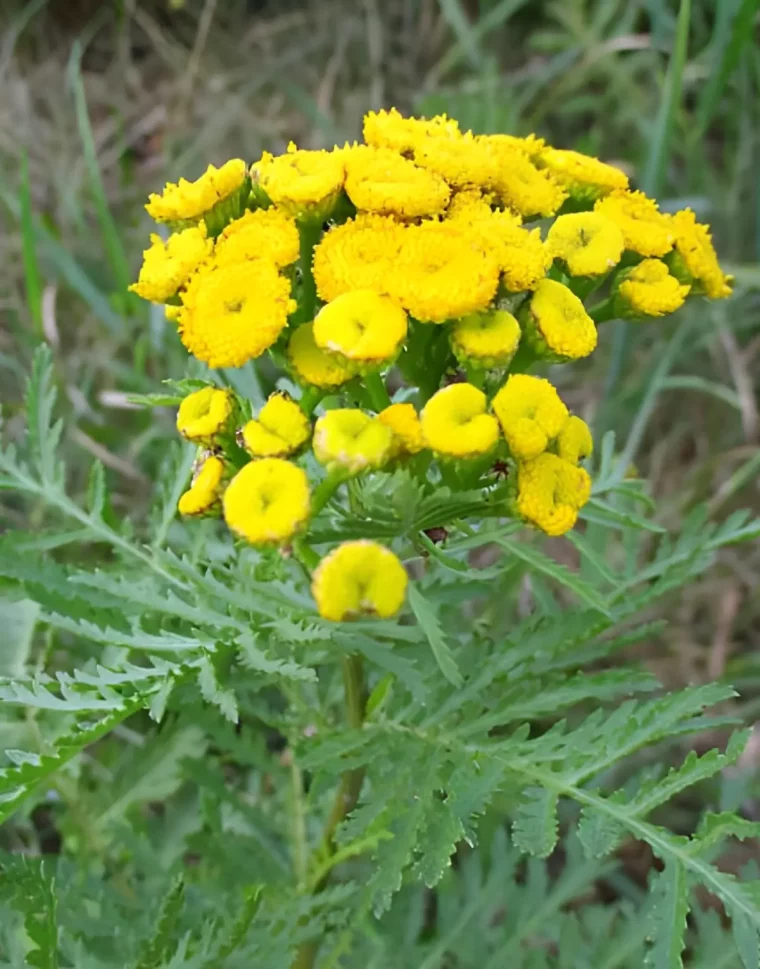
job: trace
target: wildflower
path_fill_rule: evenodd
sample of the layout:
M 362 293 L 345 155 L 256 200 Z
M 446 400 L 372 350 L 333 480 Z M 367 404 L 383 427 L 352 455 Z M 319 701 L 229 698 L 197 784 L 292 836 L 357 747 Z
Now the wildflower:
M 518 478 L 517 510 L 521 517 L 530 522 L 549 535 L 556 536 L 564 534 L 574 526 L 580 509 L 587 502 L 590 495 L 591 481 L 587 472 L 556 455 L 546 452 L 530 460 L 518 464 Z
M 360 540 L 342 544 L 323 559 L 314 572 L 312 590 L 320 615 L 327 620 L 346 621 L 363 615 L 390 618 L 403 606 L 408 579 L 402 564 L 390 550 L 372 541 Z
M 485 308 L 495 296 L 499 278 L 499 268 L 496 256 L 468 243 L 468 233 L 453 222 L 435 222 L 431 221 L 409 227 L 405 233 L 395 275 L 389 281 L 389 289 L 400 301 L 412 316 L 421 321 L 439 323 Z
M 450 196 L 450 189 L 445 180 L 434 172 L 425 170 L 390 149 L 359 146 L 346 154 L 346 192 L 357 209 L 383 215 L 392 215 L 408 219 L 441 213 L 447 204 Z
M 314 321 L 314 338 L 317 346 L 324 350 L 332 351 L 357 364 L 377 364 L 393 359 L 407 334 L 407 316 L 402 306 L 392 297 L 381 295 L 370 289 L 362 289 L 342 294 L 320 310 Z
M 616 311 L 623 317 L 659 317 L 673 312 L 683 305 L 690 290 L 690 285 L 680 283 L 677 278 L 669 273 L 668 266 L 658 259 L 650 258 L 644 260 L 630 270 L 626 270 L 618 277 L 615 304 Z
M 477 135 L 475 140 L 487 146 L 489 150 L 498 154 L 501 160 L 508 160 L 516 151 L 532 159 L 540 154 L 545 145 L 545 140 L 533 134 L 524 137 L 520 137 L 506 134 Z
M 484 192 L 477 188 L 467 188 L 456 191 L 452 195 L 445 216 L 448 220 L 462 221 L 468 224 L 472 224 L 481 220 L 489 220 L 493 213 L 492 205 L 493 197 L 491 193 Z M 520 225 L 521 217 L 515 213 L 505 213 L 515 225 Z
M 432 135 L 421 139 L 414 147 L 414 160 L 420 166 L 435 172 L 456 188 L 480 187 L 489 188 L 496 182 L 498 171 L 498 158 L 469 132 L 457 137 L 442 135 Z
M 726 276 L 721 269 L 712 243 L 709 226 L 698 223 L 692 210 L 686 209 L 673 214 L 670 222 L 675 238 L 675 251 L 672 261 L 671 269 L 681 282 L 693 284 L 695 291 L 702 291 L 711 299 L 725 298 L 731 294 L 732 277 Z
M 561 360 L 578 359 L 587 356 L 594 350 L 597 340 L 596 327 L 586 311 L 580 299 L 561 283 L 545 278 L 538 283 L 527 310 L 526 335 L 540 355 L 549 359 Z
M 178 222 L 199 220 L 221 202 L 227 199 L 244 186 L 246 175 L 246 167 L 243 159 L 234 159 L 227 162 L 218 169 L 210 164 L 205 172 L 197 181 L 190 182 L 181 177 L 178 183 L 167 183 L 162 194 L 151 194 L 145 209 L 158 222 Z
M 508 377 L 506 382 L 493 399 L 492 405 L 512 455 L 519 460 L 533 459 L 547 449 L 551 440 L 557 437 L 569 417 L 568 411 L 554 387 L 548 380 L 525 374 L 515 374 Z
M 538 164 L 549 171 L 560 184 L 567 190 L 571 197 L 579 201 L 592 201 L 615 190 L 627 190 L 629 182 L 628 178 L 621 170 L 594 157 L 568 150 L 563 150 L 546 147 L 538 156 Z
M 275 264 L 262 258 L 220 266 L 214 264 L 194 276 L 182 296 L 183 308 L 180 318 L 180 335 L 185 348 L 213 368 L 241 366 L 249 360 L 259 356 L 273 344 L 286 325 L 288 316 L 297 306 L 290 296 L 290 282 L 278 273 Z
M 248 421 L 241 430 L 240 435 L 244 449 L 253 457 L 286 457 L 298 451 L 306 442 L 310 435 L 310 423 L 298 404 L 284 393 L 274 393 L 269 398 L 259 413 L 258 418 Z
M 557 454 L 564 460 L 576 466 L 593 452 L 593 441 L 590 429 L 584 420 L 572 414 L 560 430 L 557 440 Z
M 506 365 L 512 359 L 519 343 L 521 332 L 518 322 L 512 314 L 504 310 L 490 310 L 484 312 L 471 314 L 458 320 L 453 324 L 449 334 L 452 350 L 460 361 L 468 361 L 480 367 L 486 368 Z
M 314 431 L 313 448 L 318 461 L 330 469 L 342 469 L 352 474 L 381 467 L 390 456 L 393 444 L 393 433 L 387 425 L 357 409 L 337 409 L 329 411 L 317 420 Z
M 328 230 L 314 250 L 313 273 L 320 298 L 327 302 L 348 291 L 356 289 L 374 289 L 380 292 L 386 291 L 390 274 L 394 270 L 404 237 L 405 228 L 392 218 L 369 214 L 360 214 L 354 219 Z
M 625 245 L 622 232 L 614 222 L 595 211 L 560 215 L 549 229 L 546 244 L 553 257 L 561 259 L 566 265 L 571 276 L 596 276 L 605 274 L 619 262 Z
M 307 521 L 310 510 L 310 500 L 307 476 L 303 470 L 291 462 L 275 457 L 270 457 L 248 463 L 234 477 L 224 492 L 223 501 L 224 518 L 229 528 L 239 536 L 256 545 L 273 543 L 280 544 L 291 538 Z
M 231 391 L 210 386 L 207 386 L 186 396 L 179 406 L 176 423 L 177 429 L 181 435 L 190 441 L 201 443 L 210 443 L 228 428 L 233 410 L 233 400 Z
M 188 228 L 170 235 L 166 243 L 158 234 L 150 234 L 151 246 L 143 252 L 143 262 L 137 282 L 128 288 L 144 299 L 156 302 L 162 302 L 175 296 L 178 291 L 202 262 L 211 254 L 214 246 L 213 240 L 207 238 L 205 225 Z
M 547 171 L 538 169 L 525 155 L 516 150 L 499 167 L 498 176 L 492 186 L 504 204 L 515 210 L 523 217 L 541 216 L 546 217 L 553 215 L 561 206 L 568 194 L 562 186 L 557 183 Z
M 377 415 L 377 420 L 381 423 L 390 428 L 393 434 L 393 453 L 395 457 L 401 454 L 416 454 L 424 448 L 424 442 L 421 423 L 417 412 L 411 403 L 396 403 L 387 407 Z
M 180 314 L 182 309 L 181 305 L 168 304 L 164 306 L 164 315 L 166 320 L 173 323 L 178 324 Z
M 364 118 L 363 129 L 364 139 L 368 145 L 389 148 L 401 153 L 411 152 L 422 138 L 438 135 L 444 135 L 448 137 L 456 137 L 459 133 L 458 122 L 443 115 L 438 115 L 430 119 L 418 118 L 404 118 L 394 107 L 389 110 L 381 110 L 377 112 L 368 112 Z
M 422 412 L 421 419 L 424 438 L 428 446 L 439 456 L 455 459 L 467 459 L 488 453 L 496 444 L 499 435 L 498 422 L 493 416 L 487 413 L 487 398 L 483 392 L 469 383 L 456 383 L 439 390 L 427 403 Z
M 298 259 L 300 243 L 298 230 L 294 219 L 286 213 L 274 207 L 246 212 L 242 217 L 228 224 L 217 240 L 215 254 L 217 265 L 224 265 L 256 258 L 264 258 L 272 262 L 279 268 L 290 265 Z
M 180 514 L 187 516 L 200 516 L 216 510 L 221 493 L 225 467 L 223 460 L 215 455 L 207 455 L 197 467 L 195 471 L 190 489 L 184 492 L 178 501 L 178 510 Z
M 251 174 L 254 184 L 265 192 L 270 200 L 298 218 L 324 219 L 331 210 L 343 187 L 345 176 L 344 161 L 340 154 L 321 150 L 300 150 L 291 142 L 285 154 L 275 157 L 265 151 L 260 160 L 252 166 Z
M 294 330 L 288 344 L 288 359 L 299 381 L 303 383 L 326 389 L 339 386 L 353 377 L 355 370 L 341 361 L 334 355 L 319 348 L 314 340 L 314 322 L 301 325 Z
M 672 248 L 675 234 L 669 218 L 659 212 L 657 203 L 639 191 L 616 191 L 596 202 L 593 210 L 616 223 L 622 232 L 626 248 L 647 257 L 662 256 Z

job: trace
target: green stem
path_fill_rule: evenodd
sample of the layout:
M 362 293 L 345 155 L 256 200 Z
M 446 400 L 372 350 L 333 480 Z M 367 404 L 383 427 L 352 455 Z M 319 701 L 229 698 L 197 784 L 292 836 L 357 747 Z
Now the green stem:
M 363 382 L 374 410 L 379 413 L 391 404 L 390 398 L 382 375 L 376 370 L 365 375 Z
M 464 369 L 468 382 L 481 390 L 485 390 L 485 385 L 486 371 L 482 368 L 476 366 L 469 362 L 464 362 Z
M 344 471 L 338 471 L 330 474 L 315 488 L 312 494 L 311 505 L 311 513 L 312 517 L 316 516 L 325 506 L 335 492 L 347 479 Z
M 607 322 L 617 318 L 615 311 L 614 298 L 608 297 L 587 310 L 589 315 L 595 323 Z
M 315 315 L 317 300 L 317 291 L 312 269 L 313 250 L 321 235 L 322 227 L 320 222 L 305 221 L 299 226 L 300 234 L 300 246 L 299 267 L 301 275 L 301 284 L 299 298 L 299 306 L 293 318 L 298 323 L 311 321 Z
M 307 417 L 311 417 L 316 407 L 325 395 L 324 389 L 314 386 L 305 388 L 298 402 L 301 409 Z

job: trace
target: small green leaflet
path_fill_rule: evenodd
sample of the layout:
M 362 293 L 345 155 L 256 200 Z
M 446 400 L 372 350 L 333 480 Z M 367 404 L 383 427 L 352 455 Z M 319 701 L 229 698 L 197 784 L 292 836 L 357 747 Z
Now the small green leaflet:
M 463 679 L 451 650 L 447 643 L 435 612 L 432 606 L 415 584 L 410 584 L 408 596 L 410 605 L 418 621 L 428 640 L 437 663 L 444 677 L 455 687 L 461 687 Z

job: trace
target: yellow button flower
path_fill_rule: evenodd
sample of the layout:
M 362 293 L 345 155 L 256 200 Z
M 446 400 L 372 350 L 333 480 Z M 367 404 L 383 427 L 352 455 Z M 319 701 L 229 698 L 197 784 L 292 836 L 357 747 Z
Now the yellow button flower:
M 393 434 L 389 426 L 357 409 L 337 409 L 329 411 L 317 420 L 314 431 L 313 447 L 315 458 L 330 470 L 341 469 L 353 474 L 380 467 L 390 458 L 393 447 Z
M 385 293 L 390 275 L 394 271 L 404 237 L 405 228 L 391 217 L 361 214 L 355 218 L 326 232 L 314 251 L 313 273 L 318 293 L 321 299 L 328 302 L 346 292 L 356 289 L 373 289 Z
M 675 237 L 675 252 L 672 269 L 682 282 L 693 282 L 694 286 L 713 299 L 724 298 L 731 295 L 732 277 L 725 275 L 721 270 L 711 238 L 709 226 L 698 223 L 692 210 L 686 209 L 674 214 L 671 218 L 671 224 Z
M 279 268 L 290 265 L 298 259 L 300 246 L 299 233 L 294 219 L 286 213 L 274 207 L 247 212 L 240 218 L 228 224 L 217 240 L 215 254 L 217 265 L 225 265 L 257 258 L 264 258 L 272 262 Z
M 437 214 L 444 210 L 450 197 L 450 189 L 445 180 L 435 173 L 419 167 L 409 160 L 389 149 L 358 146 L 346 152 L 346 193 L 359 210 L 384 215 L 392 215 L 408 219 Z
M 407 334 L 407 316 L 402 306 L 392 297 L 381 295 L 368 288 L 345 293 L 323 307 L 314 320 L 314 338 L 317 346 L 324 350 L 334 352 L 356 364 L 377 364 L 393 359 Z
M 621 316 L 632 317 L 659 317 L 673 312 L 683 305 L 690 290 L 690 285 L 680 283 L 676 277 L 670 274 L 667 265 L 658 259 L 649 258 L 623 273 L 617 289 L 616 310 Z
M 248 421 L 241 430 L 240 435 L 244 449 L 253 457 L 285 457 L 295 453 L 308 441 L 311 429 L 309 421 L 297 403 L 283 393 L 274 393 L 269 398 L 259 413 L 258 418 Z
M 354 368 L 345 363 L 341 363 L 337 356 L 319 348 L 314 340 L 314 322 L 299 325 L 291 335 L 288 346 L 288 360 L 299 382 L 325 389 L 337 387 L 351 379 L 355 374 Z
M 583 460 L 590 456 L 593 451 L 593 439 L 588 425 L 579 417 L 572 415 L 563 426 L 557 438 L 557 452 L 560 458 L 574 465 L 578 465 Z
M 226 199 L 243 186 L 246 178 L 246 167 L 243 159 L 234 159 L 226 162 L 220 169 L 210 164 L 205 172 L 197 181 L 190 182 L 181 177 L 178 183 L 167 183 L 162 194 L 150 194 L 146 208 L 151 217 L 160 222 L 180 222 L 188 220 L 199 220 L 217 204 Z
M 455 383 L 441 389 L 429 400 L 422 411 L 421 420 L 424 439 L 429 447 L 440 457 L 455 459 L 467 459 L 488 453 L 496 445 L 499 435 L 498 421 L 487 411 L 487 399 L 484 393 L 469 383 Z
M 418 415 L 412 403 L 397 403 L 389 406 L 380 412 L 377 417 L 378 421 L 390 428 L 393 434 L 393 456 L 404 454 L 416 454 L 424 448 L 424 442 L 421 423 Z
M 273 457 L 250 462 L 237 473 L 224 492 L 223 507 L 225 521 L 232 531 L 254 545 L 271 544 L 280 544 L 291 538 L 307 521 L 310 511 L 310 499 L 307 476 L 303 470 L 291 462 Z
M 499 167 L 498 176 L 493 186 L 497 194 L 503 202 L 526 218 L 537 216 L 547 217 L 553 215 L 561 206 L 568 194 L 553 178 L 547 171 L 538 169 L 525 155 L 515 150 Z
M 150 234 L 151 246 L 143 252 L 143 262 L 137 282 L 128 288 L 144 299 L 160 303 L 174 296 L 198 267 L 211 253 L 214 247 L 213 241 L 207 238 L 205 224 L 173 233 L 166 242 L 157 234 Z
M 406 572 L 398 558 L 388 549 L 372 541 L 360 540 L 342 544 L 323 559 L 314 572 L 312 590 L 320 615 L 327 620 L 346 621 L 366 615 L 382 618 L 392 617 L 403 605 L 408 581 Z
M 520 516 L 551 536 L 562 535 L 573 527 L 578 517 L 578 512 L 590 497 L 591 481 L 585 469 L 577 467 L 554 454 L 546 452 L 531 460 L 518 464 L 518 484 L 517 509 Z
M 492 152 L 497 154 L 500 159 L 508 159 L 516 151 L 532 159 L 540 154 L 545 145 L 545 140 L 533 134 L 523 137 L 504 134 L 476 135 L 476 141 L 483 144 Z
M 229 424 L 233 409 L 233 399 L 230 391 L 208 386 L 185 396 L 179 407 L 176 424 L 179 433 L 189 441 L 210 443 L 217 435 L 225 431 Z
M 213 368 L 239 367 L 262 354 L 275 342 L 287 323 L 287 317 L 297 306 L 290 296 L 290 282 L 279 274 L 274 264 L 261 258 L 221 266 L 214 265 L 196 274 L 181 297 L 184 307 L 180 317 L 180 336 L 185 347 L 195 356 Z
M 200 516 L 212 512 L 217 509 L 222 489 L 225 466 L 221 458 L 214 455 L 206 457 L 196 468 L 190 489 L 183 493 L 178 503 L 178 512 L 185 516 Z
M 364 116 L 363 131 L 365 141 L 369 145 L 389 148 L 400 153 L 411 152 L 420 141 L 424 138 L 436 135 L 457 136 L 459 131 L 457 122 L 441 114 L 430 119 L 420 118 L 404 118 L 394 107 L 389 110 L 371 111 Z
M 626 249 L 636 252 L 644 256 L 662 256 L 672 248 L 675 233 L 668 217 L 659 212 L 657 203 L 639 191 L 616 191 L 598 200 L 594 207 L 594 211 L 604 216 L 617 224 L 623 234 Z
M 498 174 L 498 158 L 469 132 L 468 132 L 458 136 L 434 135 L 423 138 L 414 146 L 414 160 L 420 166 L 436 173 L 456 188 L 466 188 L 477 187 L 490 188 L 496 183 Z
M 596 276 L 605 274 L 620 261 L 625 245 L 622 231 L 614 222 L 596 212 L 584 212 L 560 215 L 550 228 L 547 237 L 546 244 L 553 257 L 563 260 L 572 276 Z
M 522 460 L 534 458 L 547 449 L 551 440 L 557 437 L 569 417 L 568 411 L 554 387 L 548 380 L 525 374 L 510 375 L 491 403 L 511 452 L 515 458 Z
M 629 182 L 628 177 L 621 170 L 594 157 L 568 150 L 563 150 L 547 147 L 538 156 L 538 164 L 552 173 L 555 179 L 568 191 L 572 198 L 581 201 L 593 201 L 615 190 L 627 190 Z
M 164 315 L 166 320 L 173 323 L 178 324 L 180 315 L 182 310 L 182 305 L 177 305 L 169 304 L 164 306 Z
M 512 359 L 519 343 L 521 332 L 518 322 L 512 314 L 503 310 L 491 310 L 480 313 L 472 314 L 458 320 L 452 325 L 449 335 L 452 349 L 459 360 L 472 363 L 480 367 L 486 368 L 506 365 Z
M 333 206 L 343 187 L 345 176 L 344 162 L 340 153 L 321 150 L 300 150 L 291 142 L 285 155 L 275 156 L 265 152 L 260 160 L 251 167 L 252 181 L 259 186 L 273 202 L 296 217 L 325 218 Z
M 453 193 L 444 217 L 449 220 L 460 221 L 470 224 L 483 220 L 489 220 L 493 214 L 492 206 L 494 201 L 492 193 L 476 188 L 469 188 L 459 190 Z M 505 213 L 515 225 L 519 225 L 522 219 L 517 213 Z
M 528 318 L 529 324 L 526 328 L 526 335 L 540 354 L 550 359 L 567 360 L 583 358 L 593 352 L 597 342 L 596 326 L 587 313 L 580 299 L 565 286 L 556 281 L 547 278 L 540 281 L 536 287 L 528 308 Z

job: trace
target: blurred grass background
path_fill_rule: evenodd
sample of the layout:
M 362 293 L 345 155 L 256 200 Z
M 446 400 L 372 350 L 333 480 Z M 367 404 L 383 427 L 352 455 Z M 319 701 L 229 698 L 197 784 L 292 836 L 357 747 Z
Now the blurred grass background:
M 593 359 L 557 375 L 572 406 L 600 430 L 616 429 L 619 448 L 651 483 L 661 521 L 673 528 L 697 504 L 706 502 L 717 518 L 742 505 L 760 510 L 758 388 L 760 382 L 760 65 L 757 0 L 250 0 L 4 0 L 0 21 L 0 392 L 11 435 L 21 423 L 20 399 L 32 349 L 40 337 L 52 344 L 70 423 L 64 446 L 75 484 L 83 488 L 93 454 L 106 464 L 118 514 L 143 515 L 171 430 L 171 415 L 130 409 L 126 394 L 158 390 L 162 378 L 183 376 L 188 360 L 162 313 L 128 297 L 124 289 L 136 272 L 150 226 L 142 206 L 148 192 L 179 176 L 194 177 L 209 163 L 283 149 L 290 139 L 311 148 L 359 137 L 364 111 L 393 104 L 405 112 L 447 112 L 477 131 L 538 132 L 560 147 L 578 148 L 619 165 L 668 209 L 689 205 L 712 226 L 720 258 L 736 276 L 735 296 L 711 307 L 696 300 L 666 322 L 610 327 Z M 760 630 L 760 551 L 723 554 L 719 567 L 673 602 L 661 673 L 671 683 L 722 675 L 733 653 L 748 654 Z M 11 506 L 0 526 L 29 527 Z

